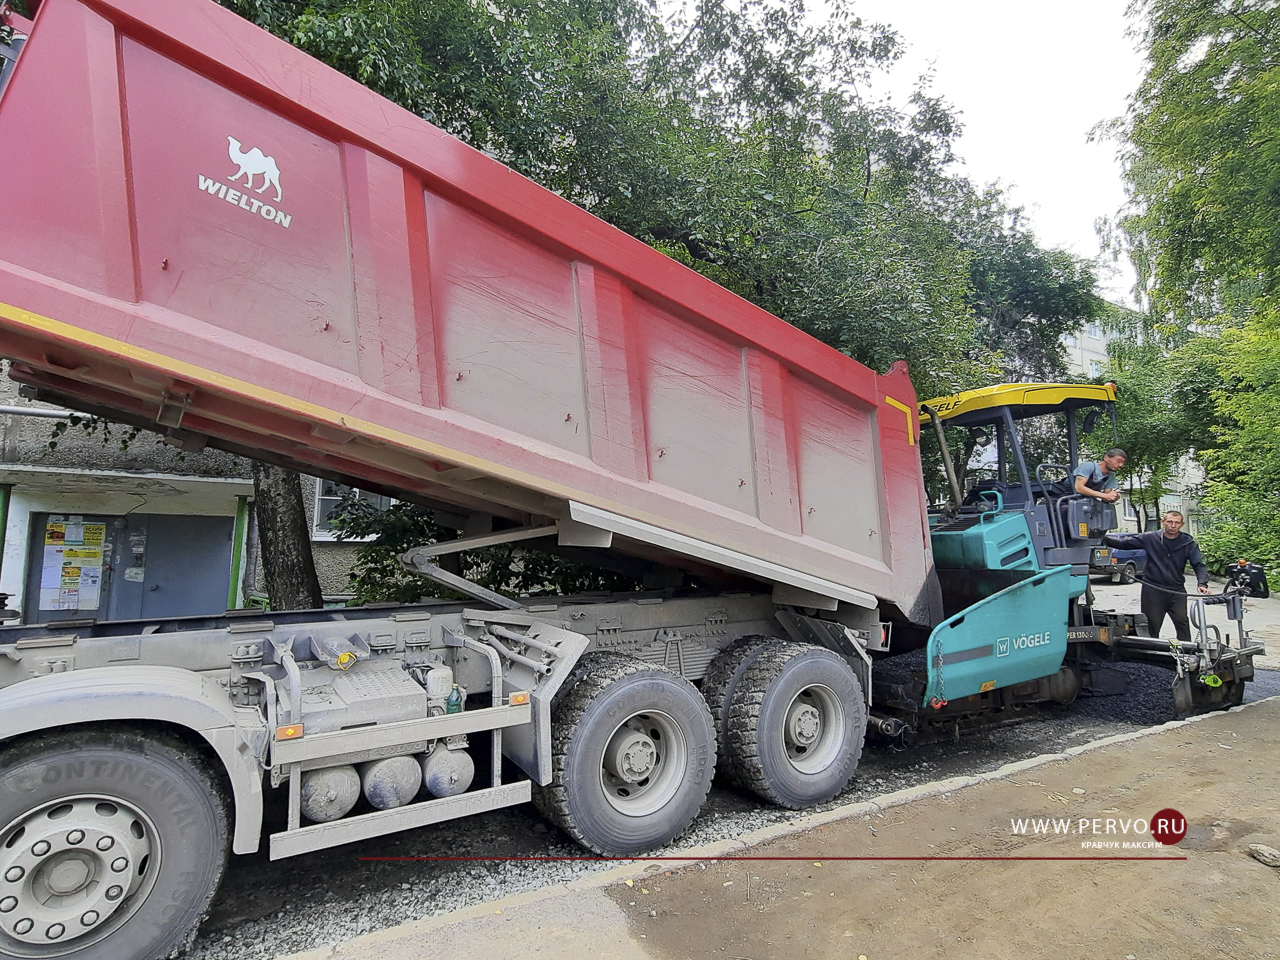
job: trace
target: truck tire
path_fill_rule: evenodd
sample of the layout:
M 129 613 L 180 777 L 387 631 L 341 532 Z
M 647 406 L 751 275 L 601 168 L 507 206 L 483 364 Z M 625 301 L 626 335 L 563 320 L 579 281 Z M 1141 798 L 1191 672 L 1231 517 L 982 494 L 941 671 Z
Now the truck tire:
M 227 860 L 229 835 L 226 799 L 219 779 L 199 753 L 171 735 L 118 728 L 98 731 L 64 732 L 17 742 L 0 756 L 0 956 L 81 960 L 148 960 L 170 956 L 188 947 L 218 885 Z
M 733 780 L 733 774 L 726 768 L 729 757 L 727 745 L 728 716 L 734 693 L 742 677 L 764 649 L 771 645 L 784 642 L 774 638 L 758 635 L 751 635 L 740 638 L 716 655 L 709 665 L 702 681 L 702 694 L 708 705 L 715 725 L 718 761 L 717 772 L 725 775 L 727 779 Z
M 715 767 L 715 734 L 711 716 L 702 696 L 687 680 L 657 665 L 615 653 L 591 653 L 584 656 L 567 679 L 552 709 L 552 780 L 546 787 L 534 787 L 534 801 L 539 811 L 582 845 L 604 856 L 630 855 L 660 847 L 683 833 L 697 816 L 707 795 Z
M 850 666 L 838 655 L 824 648 L 797 643 L 780 643 L 762 652 L 740 681 L 729 713 L 728 748 L 737 783 L 776 805 L 798 809 L 830 800 L 846 787 L 860 760 L 867 723 L 867 709 L 861 685 Z

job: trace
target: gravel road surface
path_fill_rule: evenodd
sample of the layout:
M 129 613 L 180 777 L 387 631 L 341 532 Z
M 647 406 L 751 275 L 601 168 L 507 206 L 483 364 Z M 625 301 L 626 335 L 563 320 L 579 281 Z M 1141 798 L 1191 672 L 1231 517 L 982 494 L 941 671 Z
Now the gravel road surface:
M 360 860 L 364 857 L 581 857 L 587 854 L 525 806 L 273 863 L 264 854 L 233 858 L 209 917 L 199 931 L 191 956 L 200 960 L 270 957 L 341 941 L 363 933 L 577 877 L 608 866 L 598 861 L 551 860 L 534 862 L 496 859 L 391 862 Z M 1169 672 L 1152 666 L 1120 664 L 1130 683 L 1129 696 L 1082 699 L 1072 706 L 965 733 L 959 743 L 938 741 L 899 751 L 869 743 L 851 787 L 828 807 L 948 777 L 985 772 L 1008 762 L 1081 744 L 1101 737 L 1162 723 L 1174 717 Z M 798 815 L 764 805 L 749 795 L 717 786 L 692 830 L 661 854 L 730 837 Z M 1280 671 L 1262 670 L 1248 688 L 1247 701 L 1280 694 Z M 283 825 L 283 796 L 270 800 L 268 831 Z M 1099 592 L 1135 592 L 1138 588 L 1102 588 Z

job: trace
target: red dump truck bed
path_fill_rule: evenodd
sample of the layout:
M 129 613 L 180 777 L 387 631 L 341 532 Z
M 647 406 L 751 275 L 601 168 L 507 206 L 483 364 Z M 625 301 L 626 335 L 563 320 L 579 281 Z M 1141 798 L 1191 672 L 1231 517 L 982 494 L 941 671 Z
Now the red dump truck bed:
M 188 444 L 210 443 L 411 498 L 520 520 L 573 519 L 612 534 L 612 549 L 727 570 L 863 606 L 886 604 L 920 623 L 932 620 L 930 556 L 917 442 L 916 399 L 904 366 L 877 375 L 207 0 L 43 0 L 0 105 L 0 166 L 7 182 L 0 244 L 0 353 L 15 360 L 11 373 L 70 404 L 169 429 Z

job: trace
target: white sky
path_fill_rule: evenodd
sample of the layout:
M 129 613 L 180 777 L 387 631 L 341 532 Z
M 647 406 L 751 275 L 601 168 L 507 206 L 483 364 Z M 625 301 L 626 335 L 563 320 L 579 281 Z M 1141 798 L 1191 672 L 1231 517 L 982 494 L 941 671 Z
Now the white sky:
M 854 0 L 854 11 L 865 21 L 887 23 L 899 33 L 908 51 L 876 91 L 903 106 L 918 75 L 933 67 L 932 93 L 943 96 L 960 114 L 965 130 L 955 148 L 970 179 L 980 184 L 1000 181 L 1013 203 L 1024 207 L 1039 243 L 1091 258 L 1100 252 L 1094 224 L 1099 217 L 1114 217 L 1125 198 L 1113 142 L 1088 142 L 1087 134 L 1095 124 L 1123 115 L 1127 98 L 1142 76 L 1142 62 L 1126 32 L 1125 0 L 1075 0 L 1071 4 L 1029 0 Z M 1132 305 L 1132 273 L 1126 261 L 1117 276 L 1100 276 L 1102 291 L 1111 300 Z

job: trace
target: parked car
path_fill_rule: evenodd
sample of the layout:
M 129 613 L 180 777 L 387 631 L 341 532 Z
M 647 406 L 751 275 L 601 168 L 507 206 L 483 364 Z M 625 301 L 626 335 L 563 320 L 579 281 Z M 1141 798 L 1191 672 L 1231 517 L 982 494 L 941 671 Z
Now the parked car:
M 1131 584 L 1144 574 L 1147 557 L 1146 551 L 1142 549 L 1126 550 L 1111 548 L 1105 551 L 1095 551 L 1090 567 L 1090 576 L 1107 576 L 1115 583 Z M 1105 559 L 1097 555 L 1106 552 Z

